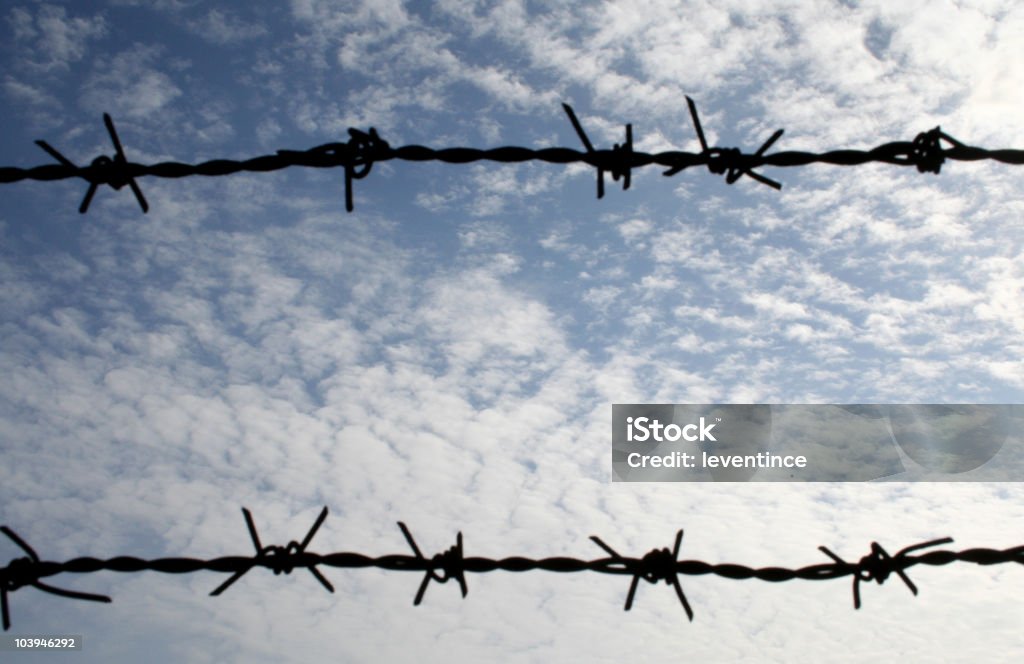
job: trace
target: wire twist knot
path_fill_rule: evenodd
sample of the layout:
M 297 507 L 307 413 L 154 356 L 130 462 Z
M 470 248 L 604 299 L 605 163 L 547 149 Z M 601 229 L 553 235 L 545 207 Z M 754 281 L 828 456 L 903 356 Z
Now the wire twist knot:
M 432 557 L 431 561 L 435 568 L 429 571 L 432 579 L 441 583 L 445 583 L 449 580 L 454 579 L 459 580 L 464 578 L 464 563 L 460 545 L 456 545 L 441 553 L 436 554 Z M 437 572 L 438 567 L 442 570 L 443 574 L 438 576 Z
M 379 160 L 390 148 L 389 144 L 380 138 L 376 130 L 371 127 L 368 133 L 352 128 L 348 130 L 350 137 L 348 144 L 349 157 L 345 167 L 346 207 L 346 211 L 352 212 L 354 208 L 352 189 L 352 180 L 361 179 L 369 175 L 375 160 Z
M 106 184 L 117 190 L 130 183 L 132 178 L 127 169 L 127 163 L 101 154 L 91 162 L 91 167 L 85 177 L 93 184 Z
M 727 180 L 730 184 L 738 179 L 744 169 L 745 165 L 744 155 L 740 149 L 736 148 L 712 148 L 705 151 L 707 156 L 708 161 L 707 166 L 710 172 L 717 175 L 726 174 Z
M 914 139 L 909 157 L 910 161 L 914 164 L 920 173 L 930 172 L 938 174 L 945 160 L 944 151 L 939 141 L 944 137 L 939 126 L 926 132 L 919 133 Z
M 659 549 L 654 549 L 644 555 L 636 567 L 637 573 L 642 579 L 655 585 L 658 581 L 664 581 L 669 585 L 676 576 L 676 556 L 666 547 Z
M 626 128 L 627 134 L 627 139 L 625 143 L 621 144 L 614 144 L 610 156 L 607 161 L 607 170 L 611 173 L 613 181 L 618 181 L 623 178 L 624 190 L 629 188 L 631 177 L 633 149 L 631 123 Z
M 296 566 L 295 561 L 296 555 L 303 552 L 298 542 L 291 540 L 286 547 L 271 545 L 266 546 L 257 553 L 256 557 L 267 562 L 270 569 L 277 575 L 282 573 L 286 574 L 290 574 Z
M 36 562 L 28 557 L 19 557 L 11 560 L 7 567 L 0 571 L 0 586 L 5 591 L 14 591 L 27 585 L 31 585 L 38 580 L 38 574 L 36 568 Z

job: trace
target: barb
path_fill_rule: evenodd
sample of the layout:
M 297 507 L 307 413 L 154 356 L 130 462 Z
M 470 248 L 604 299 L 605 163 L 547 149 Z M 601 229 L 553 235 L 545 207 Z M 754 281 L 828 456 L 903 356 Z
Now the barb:
M 709 148 L 700 122 L 694 101 L 690 97 L 686 96 L 689 109 L 696 133 L 702 148 L 701 155 L 706 159 L 709 171 L 715 174 L 725 174 L 727 183 L 732 185 L 744 174 L 777 190 L 781 190 L 782 184 L 757 173 L 751 169 L 764 163 L 763 155 L 783 134 L 785 130 L 779 129 L 752 155 L 745 155 L 737 148 Z M 674 168 L 666 171 L 664 175 L 670 175 L 679 171 Z
M 669 552 L 668 548 L 654 549 L 644 556 L 638 563 L 632 564 L 596 536 L 589 538 L 610 554 L 615 561 L 624 565 L 627 570 L 633 572 L 633 576 L 624 608 L 628 612 L 631 608 L 638 583 L 641 578 L 650 583 L 656 584 L 660 579 L 673 586 L 679 599 L 692 623 L 694 614 L 678 579 L 678 572 L 676 566 L 683 533 L 682 528 L 677 532 L 673 550 Z
M 135 165 L 128 163 L 110 114 L 103 113 L 103 120 L 116 152 L 113 157 L 101 156 L 96 157 L 88 168 L 79 168 L 62 154 L 43 140 L 37 140 L 36 144 L 67 168 L 75 171 L 73 175 L 84 178 L 89 184 L 78 211 L 83 214 L 87 211 L 97 188 L 102 184 L 110 185 L 114 190 L 119 190 L 126 184 L 130 187 L 143 212 L 147 213 L 149 208 L 148 203 L 134 179 L 130 167 Z
M 367 133 L 350 127 L 348 142 L 329 143 L 306 150 L 280 150 L 273 154 L 239 161 L 218 159 L 195 164 L 168 162 L 147 165 L 127 161 L 110 116 L 104 113 L 104 122 L 116 150 L 113 157 L 99 156 L 87 167 L 79 167 L 43 140 L 35 142 L 59 163 L 28 168 L 0 167 L 0 184 L 28 180 L 49 181 L 80 177 L 90 184 L 79 210 L 86 212 L 98 186 L 105 184 L 117 189 L 129 184 L 144 213 L 149 207 L 134 179 L 140 177 L 180 178 L 197 175 L 224 176 L 240 172 L 268 172 L 292 167 L 345 168 L 345 210 L 353 212 L 353 181 L 367 177 L 375 163 L 391 160 L 432 161 L 459 164 L 481 161 L 512 163 L 538 161 L 555 164 L 585 163 L 597 169 L 597 197 L 604 198 L 604 173 L 610 173 L 614 181 L 622 180 L 624 191 L 630 188 L 633 169 L 652 164 L 668 168 L 662 174 L 670 177 L 691 166 L 706 166 L 712 174 L 724 175 L 727 184 L 735 184 L 743 175 L 775 189 L 781 189 L 782 184 L 753 170 L 763 166 L 794 167 L 817 163 L 852 166 L 875 162 L 914 167 L 921 173 L 939 173 L 946 160 L 974 161 L 989 160 L 1011 165 L 1024 165 L 1024 150 L 1010 149 L 989 150 L 964 144 L 937 128 L 918 134 L 913 141 L 889 142 L 867 150 L 842 149 L 818 153 L 787 151 L 765 154 L 785 132 L 777 129 L 755 152 L 747 154 L 739 148 L 709 147 L 694 102 L 686 96 L 690 117 L 702 148 L 698 153 L 675 151 L 647 153 L 634 150 L 632 124 L 625 124 L 625 142 L 607 150 L 596 150 L 569 104 L 562 105 L 585 151 L 561 147 L 535 149 L 513 146 L 484 149 L 463 147 L 435 148 L 413 145 L 392 148 L 372 127 Z
M 292 540 L 286 547 L 263 546 L 248 508 L 242 508 L 249 534 L 256 552 L 254 556 L 230 556 L 211 559 L 167 558 L 148 560 L 125 556 L 102 560 L 83 556 L 61 563 L 40 561 L 34 550 L 5 525 L 0 530 L 28 555 L 14 559 L 0 571 L 4 630 L 10 629 L 6 594 L 28 584 L 62 597 L 110 603 L 109 597 L 56 588 L 42 583 L 39 578 L 66 573 L 91 573 L 105 570 L 123 572 L 155 571 L 172 574 L 187 574 L 205 570 L 232 574 L 210 595 L 219 595 L 256 565 L 287 574 L 297 568 L 306 568 L 330 593 L 335 589 L 316 568 L 321 565 L 339 568 L 374 568 L 425 573 L 413 603 L 419 606 L 430 582 L 458 581 L 463 598 L 468 594 L 465 574 L 497 571 L 522 572 L 540 570 L 558 573 L 590 572 L 632 576 L 624 608 L 630 611 L 640 579 L 655 584 L 660 581 L 672 586 L 690 621 L 695 614 L 682 588 L 678 575 L 697 576 L 711 574 L 735 580 L 754 578 L 771 583 L 799 579 L 815 581 L 852 577 L 855 609 L 860 609 L 860 582 L 873 580 L 880 584 L 895 572 L 916 597 L 918 590 L 905 571 L 915 565 L 943 566 L 958 561 L 981 565 L 1024 564 L 1024 545 L 1002 550 L 977 548 L 958 551 L 934 550 L 914 555 L 917 551 L 953 542 L 948 537 L 906 546 L 893 556 L 875 541 L 869 554 L 853 564 L 844 560 L 824 546 L 818 547 L 833 561 L 796 568 L 770 567 L 757 568 L 730 563 L 718 564 L 697 560 L 678 560 L 684 530 L 677 530 L 673 548 L 653 549 L 641 558 L 624 557 L 595 535 L 590 538 L 610 556 L 592 560 L 564 557 L 534 559 L 523 557 L 489 558 L 464 556 L 462 532 L 458 533 L 455 546 L 430 558 L 425 557 L 404 522 L 397 523 L 413 553 L 377 556 L 351 552 L 320 554 L 306 550 L 328 513 L 326 505 L 300 544 Z
M 625 128 L 626 140 L 625 144 L 614 144 L 612 151 L 599 151 L 595 150 L 571 107 L 563 102 L 563 108 L 568 116 L 577 134 L 586 148 L 587 157 L 586 161 L 596 167 L 598 171 L 597 182 L 597 199 L 604 198 L 604 176 L 606 171 L 610 171 L 614 182 L 623 179 L 623 190 L 630 189 L 633 151 L 632 124 L 627 124 Z
M 907 559 L 906 554 L 916 550 L 953 542 L 952 538 L 942 538 L 907 547 L 898 552 L 893 558 L 883 547 L 876 542 L 872 542 L 870 554 L 861 558 L 858 564 L 854 565 L 846 562 L 823 545 L 818 548 L 835 561 L 837 565 L 853 576 L 853 596 L 855 609 L 859 609 L 861 605 L 859 586 L 861 581 L 869 581 L 874 580 L 881 586 L 891 573 L 895 571 L 915 597 L 918 593 L 918 589 L 904 571 Z
M 0 610 L 2 614 L 3 630 L 8 630 L 11 624 L 9 615 L 8 592 L 13 592 L 24 586 L 29 585 L 48 593 L 73 599 L 111 603 L 111 597 L 58 588 L 43 583 L 38 579 L 48 573 L 47 566 L 41 562 L 34 549 L 8 527 L 0 525 L 0 531 L 25 552 L 28 556 L 12 560 L 7 567 L 0 571 Z
M 467 596 L 468 590 L 464 575 L 463 541 L 461 531 L 457 535 L 456 545 L 444 552 L 433 556 L 412 604 L 416 605 L 420 604 L 430 581 L 434 580 L 442 584 L 453 578 L 458 582 L 463 599 Z M 426 561 L 409 530 L 403 522 L 397 522 L 408 543 L 413 550 L 418 561 Z M 439 568 L 443 571 L 443 575 L 438 575 L 435 570 Z
M 362 179 L 368 176 L 375 161 L 389 158 L 390 145 L 380 137 L 373 127 L 366 133 L 350 127 L 349 131 L 350 139 L 347 143 L 331 143 L 316 147 L 304 152 L 300 151 L 280 150 L 276 154 L 281 158 L 287 160 L 289 164 L 317 167 L 329 167 L 342 166 L 345 170 L 345 200 L 346 210 L 351 213 L 354 209 L 352 183 L 356 179 Z
M 301 544 L 293 540 L 284 547 L 271 545 L 263 547 L 250 512 L 247 508 L 243 507 L 242 510 L 250 536 L 257 553 L 252 560 L 253 565 L 262 563 L 273 570 L 275 575 L 282 573 L 288 574 L 297 566 L 306 566 L 313 576 L 330 592 L 335 592 L 331 583 L 316 569 L 315 565 L 303 565 L 304 559 L 302 555 L 328 514 L 328 508 L 325 506 L 303 540 Z M 250 570 L 251 566 L 239 569 L 223 583 L 210 593 L 211 596 L 218 596 L 226 590 Z

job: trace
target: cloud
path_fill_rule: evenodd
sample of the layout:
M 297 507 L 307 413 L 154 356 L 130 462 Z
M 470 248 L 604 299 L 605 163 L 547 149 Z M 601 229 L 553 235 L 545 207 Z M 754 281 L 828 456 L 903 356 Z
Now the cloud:
M 486 223 L 477 221 L 465 224 L 458 232 L 459 241 L 465 249 L 469 250 L 489 248 L 500 248 L 508 246 L 511 240 L 511 235 L 508 228 L 503 225 L 493 222 Z
M 107 56 L 98 61 L 92 72 L 83 85 L 82 104 L 91 110 L 102 110 L 134 118 L 143 118 L 165 109 L 174 100 L 182 95 L 182 91 L 161 65 L 161 49 L 157 46 L 136 45 L 132 48 L 112 56 Z
M 249 22 L 229 12 L 224 12 L 217 9 L 211 9 L 200 19 L 192 20 L 188 22 L 189 29 L 211 43 L 222 45 L 235 44 L 254 39 L 267 34 L 267 28 L 258 23 Z
M 87 52 L 89 42 L 104 37 L 107 33 L 107 23 L 102 15 L 87 17 L 70 17 L 64 7 L 43 4 L 38 6 L 35 14 L 24 8 L 13 8 L 8 17 L 16 41 L 21 43 L 32 42 L 32 55 L 20 59 L 18 64 L 38 73 L 47 73 L 67 69 L 71 64 L 83 59 Z
M 54 107 L 59 104 L 58 100 L 52 95 L 40 88 L 19 80 L 8 74 L 4 81 L 4 89 L 6 93 L 17 101 L 26 103 L 33 106 Z
M 758 293 L 744 297 L 744 301 L 752 305 L 758 310 L 767 312 L 770 317 L 783 319 L 793 319 L 808 318 L 808 313 L 804 305 L 794 302 L 790 302 L 770 293 Z
M 631 219 L 618 226 L 618 231 L 628 243 L 636 242 L 650 233 L 653 229 L 653 225 L 650 221 L 643 219 Z

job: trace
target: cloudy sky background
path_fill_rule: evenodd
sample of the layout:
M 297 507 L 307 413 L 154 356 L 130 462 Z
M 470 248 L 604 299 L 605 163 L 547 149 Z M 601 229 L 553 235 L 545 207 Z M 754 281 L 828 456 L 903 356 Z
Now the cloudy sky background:
M 875 539 L 891 550 L 948 534 L 959 547 L 1021 545 L 1024 492 L 1015 484 L 611 484 L 609 418 L 612 403 L 1020 403 L 1024 397 L 1024 188 L 1012 166 L 948 163 L 939 176 L 884 165 L 761 169 L 785 185 L 779 193 L 746 178 L 734 185 L 696 168 L 666 179 L 654 168 L 637 171 L 628 193 L 611 183 L 600 202 L 587 166 L 391 163 L 356 183 L 356 212 L 344 213 L 342 172 L 305 169 L 218 178 L 140 179 L 152 211 L 143 216 L 128 190 L 99 189 L 87 216 L 77 214 L 84 182 L 9 184 L 0 188 L 0 447 L 0 516 L 45 558 L 250 555 L 252 549 L 239 507 L 251 508 L 265 545 L 301 539 L 324 504 L 332 510 L 310 550 L 407 553 L 397 520 L 407 523 L 427 556 L 450 547 L 461 529 L 467 555 L 601 558 L 593 533 L 624 554 L 642 555 L 685 530 L 681 557 L 756 565 L 802 566 L 827 561 L 816 546 L 858 559 Z M 187 0 L 7 3 L 1 18 L 2 165 L 32 166 L 52 161 L 31 142 L 42 138 L 80 165 L 112 150 L 100 114 L 110 112 L 133 162 L 241 158 L 347 139 L 347 127 L 375 127 L 391 145 L 581 147 L 559 104 L 571 103 L 598 148 L 623 140 L 623 123 L 632 122 L 638 150 L 698 149 L 683 95 L 696 99 L 710 144 L 754 150 L 778 127 L 787 131 L 775 149 L 867 148 L 939 126 L 964 143 L 1024 148 L 1024 12 L 1013 2 L 851 3 L 607 3 L 439 2 L 430 10 L 397 2 L 301 0 L 258 7 Z M 849 581 L 777 584 L 694 576 L 681 579 L 697 617 L 691 625 L 668 586 L 641 584 L 632 612 L 622 612 L 627 578 L 539 573 L 471 575 L 465 601 L 454 584 L 429 586 L 423 606 L 411 606 L 420 575 L 323 568 L 338 592 L 330 596 L 303 570 L 285 578 L 254 569 L 219 599 L 206 596 L 225 576 L 102 573 L 54 578 L 54 585 L 113 595 L 111 606 L 68 601 L 26 588 L 9 596 L 15 632 L 84 634 L 82 661 L 594 661 L 645 659 L 861 661 L 870 656 L 946 662 L 1020 655 L 1021 568 L 962 565 L 911 571 L 922 593 L 915 599 L 898 580 L 861 586 L 865 607 L 853 612 Z M 3 540 L 0 559 L 23 555 Z

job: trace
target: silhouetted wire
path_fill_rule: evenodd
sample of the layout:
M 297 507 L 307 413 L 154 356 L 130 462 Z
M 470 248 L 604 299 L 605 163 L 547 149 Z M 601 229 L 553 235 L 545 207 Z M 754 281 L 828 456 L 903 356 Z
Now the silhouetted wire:
M 916 565 L 944 566 L 957 561 L 986 565 L 1013 563 L 1024 564 L 1024 545 L 1002 550 L 975 548 L 958 551 L 934 550 L 917 554 L 913 552 L 954 542 L 951 538 L 936 539 L 905 547 L 892 556 L 878 542 L 871 542 L 870 553 L 851 563 L 822 545 L 819 549 L 833 561 L 798 568 L 768 567 L 757 568 L 736 564 L 715 564 L 703 561 L 678 559 L 684 530 L 677 531 L 673 548 L 654 549 L 640 558 L 621 555 L 596 536 L 590 537 L 609 557 L 588 560 L 566 557 L 533 558 L 519 557 L 492 558 L 464 556 L 462 532 L 458 533 L 454 546 L 427 559 L 404 523 L 397 523 L 413 554 L 394 554 L 375 557 L 353 551 L 319 554 L 305 550 L 329 513 L 326 505 L 300 544 L 294 540 L 285 546 L 262 545 L 249 509 L 241 508 L 256 555 L 250 556 L 228 556 L 204 560 L 182 557 L 147 560 L 123 555 L 105 560 L 85 556 L 62 562 L 41 561 L 34 550 L 7 526 L 0 527 L 0 531 L 27 554 L 0 569 L 0 588 L 4 630 L 10 629 L 8 594 L 28 585 L 67 598 L 110 603 L 110 597 L 57 588 L 40 582 L 42 578 L 65 573 L 91 573 L 105 570 L 121 572 L 155 571 L 174 574 L 187 574 L 205 570 L 232 574 L 209 595 L 220 595 L 254 567 L 265 567 L 277 574 L 289 574 L 293 569 L 306 568 L 329 593 L 335 589 L 316 567 L 355 568 L 373 567 L 393 571 L 424 572 L 412 604 L 419 605 L 431 580 L 442 584 L 455 579 L 464 598 L 468 592 L 465 574 L 497 571 L 524 572 L 538 570 L 559 573 L 591 572 L 632 576 L 623 609 L 631 610 L 640 579 L 653 584 L 662 581 L 672 586 L 690 621 L 695 616 L 677 575 L 700 576 L 710 574 L 736 580 L 756 578 L 763 581 L 780 582 L 796 579 L 815 581 L 852 577 L 854 609 L 861 608 L 860 582 L 874 581 L 881 585 L 895 573 L 916 597 L 918 590 L 905 571 Z
M 367 177 L 375 163 L 392 160 L 445 162 L 455 164 L 485 161 L 508 163 L 539 161 L 558 164 L 585 163 L 597 169 L 597 198 L 604 197 L 604 173 L 610 173 L 614 181 L 622 180 L 623 189 L 630 189 L 632 169 L 654 164 L 668 168 L 662 174 L 668 177 L 693 166 L 705 166 L 714 174 L 723 175 L 730 185 L 745 175 L 777 190 L 782 184 L 753 170 L 762 166 L 796 167 L 816 163 L 853 166 L 874 162 L 916 167 L 919 172 L 939 173 L 946 159 L 966 161 L 990 160 L 1013 165 L 1024 165 L 1024 150 L 1010 149 L 992 150 L 965 145 L 942 131 L 940 127 L 918 134 L 913 141 L 889 142 L 868 150 L 843 149 L 819 153 L 791 151 L 765 153 L 784 133 L 779 128 L 754 153 L 745 153 L 739 148 L 709 147 L 693 99 L 686 97 L 691 119 L 702 149 L 699 153 L 668 151 L 651 154 L 633 150 L 632 124 L 625 125 L 625 142 L 607 150 L 596 150 L 570 105 L 562 105 L 585 151 L 559 147 L 535 149 L 513 146 L 484 149 L 457 147 L 438 149 L 415 145 L 392 148 L 372 127 L 367 133 L 350 127 L 348 141 L 329 143 L 303 151 L 280 150 L 275 154 L 240 160 L 217 159 L 196 164 L 166 162 L 148 165 L 128 161 L 110 116 L 104 113 L 104 122 L 115 148 L 115 155 L 95 157 L 89 166 L 80 167 L 41 139 L 35 142 L 59 163 L 28 168 L 0 167 L 0 183 L 10 183 L 28 179 L 46 181 L 80 177 L 90 184 L 78 211 L 86 212 L 98 186 L 106 184 L 117 190 L 128 184 L 145 214 L 149 207 L 135 179 L 144 176 L 179 178 L 196 175 L 223 176 L 241 172 L 267 172 L 293 167 L 344 168 L 345 206 L 350 213 L 354 208 L 353 181 Z

